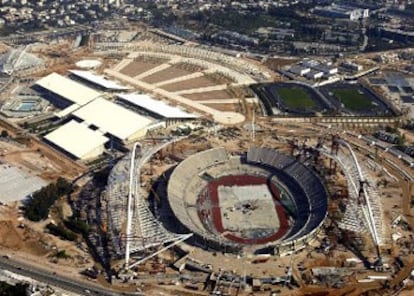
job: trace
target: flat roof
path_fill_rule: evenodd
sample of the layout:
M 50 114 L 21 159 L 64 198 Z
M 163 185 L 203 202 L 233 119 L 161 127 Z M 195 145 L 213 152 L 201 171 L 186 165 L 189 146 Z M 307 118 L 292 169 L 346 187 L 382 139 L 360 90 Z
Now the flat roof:
M 105 76 L 99 75 L 96 74 L 89 71 L 75 70 L 70 70 L 69 72 L 81 78 L 100 86 L 106 89 L 113 90 L 127 90 L 131 88 L 121 85 L 115 81 L 107 79 Z
M 59 118 L 63 118 L 72 113 L 76 110 L 81 107 L 81 106 L 77 104 L 73 104 L 68 107 L 55 113 L 55 115 Z
M 105 137 L 100 131 L 95 131 L 91 129 L 86 125 L 78 122 L 72 119 L 71 121 L 63 125 L 57 129 L 50 133 L 45 136 L 45 139 L 80 159 L 90 152 L 109 141 L 109 138 Z
M 36 82 L 36 85 L 40 86 L 48 90 L 73 103 L 80 105 L 84 105 L 96 98 L 102 95 L 101 93 L 80 83 L 74 81 L 68 78 L 56 73 L 52 73 Z
M 118 94 L 117 96 L 122 99 L 134 105 L 159 115 L 165 118 L 184 118 L 189 119 L 193 118 L 197 118 L 200 116 L 193 114 L 189 113 L 177 107 L 168 104 L 162 101 L 154 99 L 147 95 L 143 94 Z
M 127 140 L 128 138 L 147 126 L 152 123 L 152 120 L 138 114 L 119 105 L 102 98 L 98 98 L 74 112 L 73 115 L 83 120 L 89 124 L 92 124 L 100 129 L 103 133 L 108 133 L 122 140 Z

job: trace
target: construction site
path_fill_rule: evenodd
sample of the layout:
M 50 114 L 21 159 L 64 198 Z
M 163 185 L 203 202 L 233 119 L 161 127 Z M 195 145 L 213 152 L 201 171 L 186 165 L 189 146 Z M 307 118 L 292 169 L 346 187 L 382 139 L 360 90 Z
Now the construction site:
M 321 92 L 312 86 L 293 82 L 265 65 L 267 60 L 257 61 L 208 49 L 204 46 L 179 42 L 140 27 L 135 31 L 95 33 L 84 47 L 75 44 L 76 36 L 62 38 L 52 44 L 38 43 L 15 48 L 5 45 L 1 50 L 0 142 L 0 231 L 7 239 L 0 243 L 0 252 L 24 261 L 26 254 L 35 266 L 44 263 L 51 270 L 95 283 L 119 293 L 142 293 L 147 295 L 318 295 L 409 295 L 413 290 L 414 243 L 412 239 L 414 182 L 414 161 L 412 157 L 392 149 L 394 145 L 372 140 L 371 136 L 378 127 L 391 126 L 403 132 L 410 143 L 414 137 L 411 131 L 401 129 L 407 114 L 383 93 L 376 93 L 364 112 L 324 113 L 327 103 L 318 96 L 365 94 L 359 84 L 350 92 L 342 85 L 324 86 Z M 68 179 L 75 190 L 55 203 L 46 219 L 39 222 L 29 221 L 23 214 L 25 200 L 35 192 L 60 178 Z M 87 226 L 87 231 L 78 235 L 75 241 L 62 240 L 46 229 L 50 223 L 60 225 L 74 215 Z M 285 91 L 292 88 L 303 88 L 317 107 L 313 113 L 296 101 L 296 94 Z M 268 102 L 254 92 L 255 85 L 269 86 Z M 344 96 L 337 108 L 352 109 L 356 102 Z M 65 250 L 67 258 L 56 258 L 59 250 Z M 380 116 L 371 110 L 372 105 L 384 111 Z M 290 104 L 300 111 L 286 114 Z M 116 41 L 119 36 L 127 36 L 128 42 Z M 273 98 L 272 88 L 283 91 Z M 402 89 L 404 96 L 412 90 Z M 357 83 L 368 83 L 365 77 Z
M 395 221 L 400 203 L 405 198 L 403 192 L 398 193 L 400 181 L 410 188 L 412 182 L 396 168 L 373 161 L 358 149 L 352 148 L 359 140 L 350 133 L 339 134 L 337 130 L 288 125 L 276 129 L 277 137 L 271 137 L 266 133 L 256 136 L 255 143 L 251 143 L 251 133 L 239 128 L 221 130 L 216 135 L 199 133 L 196 138 L 158 144 L 158 148 L 151 147 L 150 152 L 143 146 L 139 152 L 114 167 L 109 184 L 110 194 L 105 197 L 111 223 L 112 243 L 108 250 L 116 258 L 125 258 L 119 262 L 120 273 L 116 277 L 132 282 L 175 284 L 179 282 L 191 289 L 230 295 L 242 295 L 247 292 L 289 291 L 298 288 L 298 295 L 324 291 L 333 295 L 360 295 L 363 291 L 381 289 L 387 284 L 390 290 L 396 273 L 400 274 L 404 268 L 396 267 L 395 241 L 391 238 L 397 232 L 409 239 L 409 232 L 402 234 Z M 273 172 L 270 192 L 274 189 L 279 199 L 272 202 L 271 193 L 261 186 L 260 176 L 266 176 L 269 169 Z M 144 276 L 156 266 L 164 266 L 151 280 Z M 310 168 L 325 180 L 317 187 L 319 177 L 303 174 Z M 385 187 L 374 185 L 385 180 L 392 183 Z M 133 165 L 136 176 L 131 182 L 131 169 Z M 306 205 L 297 207 L 300 213 L 294 213 L 295 205 Z M 120 199 L 112 196 L 124 196 L 123 205 Z M 160 249 L 156 245 L 165 245 L 169 247 Z M 212 148 L 223 144 L 226 148 Z M 208 184 L 208 195 L 203 184 Z M 180 158 L 184 160 L 175 168 Z M 299 185 L 293 185 L 295 177 Z M 330 196 L 329 203 L 323 197 Z M 134 205 L 129 212 L 128 204 Z M 372 150 L 368 145 L 365 152 Z

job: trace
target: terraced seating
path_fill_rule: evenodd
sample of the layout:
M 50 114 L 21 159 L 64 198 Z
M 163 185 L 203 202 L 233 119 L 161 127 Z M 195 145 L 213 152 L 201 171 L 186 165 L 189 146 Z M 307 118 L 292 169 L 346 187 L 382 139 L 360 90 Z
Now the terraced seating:
M 326 216 L 327 206 L 327 198 L 325 190 L 318 177 L 311 172 L 308 168 L 291 157 L 280 153 L 270 148 L 256 147 L 251 147 L 247 153 L 247 162 L 271 167 L 280 171 L 278 177 L 282 179 L 281 181 L 291 189 L 291 193 L 294 197 L 294 201 L 296 205 L 296 214 L 295 221 L 287 236 L 291 241 L 305 235 L 320 225 Z M 297 185 L 301 186 L 298 189 Z

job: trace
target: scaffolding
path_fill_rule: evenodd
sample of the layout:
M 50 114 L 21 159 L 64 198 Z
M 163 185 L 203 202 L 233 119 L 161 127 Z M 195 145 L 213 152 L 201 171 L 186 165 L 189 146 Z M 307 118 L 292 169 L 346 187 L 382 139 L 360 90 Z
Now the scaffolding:
M 328 152 L 328 149 L 324 148 L 318 149 L 326 156 L 333 159 L 339 164 L 343 171 L 347 180 L 349 196 L 349 202 L 342 221 L 338 225 L 343 229 L 349 230 L 361 233 L 365 231 L 369 231 L 372 237 L 374 243 L 377 248 L 383 243 L 383 234 L 382 213 L 379 195 L 376 189 L 372 186 L 373 182 L 363 166 L 361 166 L 351 146 L 343 140 L 338 141 L 345 150 L 339 150 L 336 155 Z
M 176 138 L 159 144 L 153 147 L 142 148 L 139 143 L 135 143 L 132 150 L 131 155 L 129 171 L 129 189 L 127 207 L 127 215 L 125 249 L 125 270 L 132 268 L 185 240 L 192 236 L 192 234 L 174 234 L 166 230 L 163 226 L 154 216 L 150 210 L 146 201 L 143 197 L 143 193 L 140 188 L 140 175 L 141 167 L 156 153 L 169 145 L 182 139 L 183 138 Z M 170 244 L 162 249 L 145 256 L 133 263 L 130 263 L 132 254 L 144 251 L 148 252 L 151 248 L 164 245 L 170 243 Z

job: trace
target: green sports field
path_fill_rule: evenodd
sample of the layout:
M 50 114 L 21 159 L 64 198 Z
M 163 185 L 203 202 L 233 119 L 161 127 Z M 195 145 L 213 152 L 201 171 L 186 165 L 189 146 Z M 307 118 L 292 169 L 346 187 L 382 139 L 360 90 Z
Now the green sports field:
M 355 111 L 366 110 L 371 108 L 372 106 L 372 102 L 366 95 L 362 93 L 362 94 L 356 89 L 335 89 L 331 91 L 335 96 L 345 107 L 346 108 Z
M 308 108 L 310 109 L 316 107 L 317 105 L 316 103 L 311 97 L 304 89 L 295 87 L 282 87 L 277 89 L 277 93 L 281 98 L 286 106 L 290 109 L 304 109 Z

